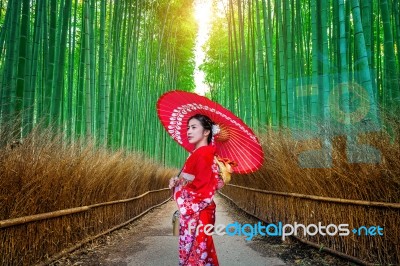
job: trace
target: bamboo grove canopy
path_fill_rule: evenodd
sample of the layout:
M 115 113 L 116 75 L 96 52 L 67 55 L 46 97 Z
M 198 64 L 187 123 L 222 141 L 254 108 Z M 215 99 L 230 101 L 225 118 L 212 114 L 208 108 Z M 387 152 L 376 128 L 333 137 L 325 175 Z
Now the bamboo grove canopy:
M 193 1 L 181 0 L 141 0 L 135 1 L 79 0 L 0 0 L 0 123 L 2 130 L 9 124 L 18 138 L 27 135 L 36 124 L 60 126 L 70 140 L 88 137 L 95 139 L 97 143 L 115 149 L 122 148 L 144 152 L 163 162 L 175 164 L 181 162 L 183 152 L 165 133 L 156 117 L 155 102 L 163 92 L 173 89 L 194 90 L 194 50 L 197 27 L 193 13 Z M 277 128 L 295 128 L 316 130 L 315 125 L 337 126 L 340 132 L 351 130 L 378 130 L 382 124 L 380 112 L 394 113 L 399 110 L 400 42 L 400 0 L 362 1 L 358 0 L 318 1 L 290 0 L 286 1 L 272 0 L 215 0 L 210 38 L 206 46 L 206 59 L 202 67 L 211 90 L 208 96 L 228 108 L 254 129 Z
M 193 88 L 194 55 L 193 50 L 197 28 L 192 11 L 192 2 L 184 0 L 142 1 L 69 0 L 0 0 L 0 93 L 1 123 L 3 130 L 5 125 L 19 121 L 14 128 L 16 138 L 27 135 L 36 123 L 61 127 L 70 139 L 90 137 L 100 144 L 116 149 L 121 148 L 141 151 L 165 161 L 173 160 L 180 151 L 174 145 L 170 145 L 172 150 L 165 150 L 169 142 L 158 120 L 155 109 L 156 100 L 164 91 L 177 87 L 187 91 Z M 161 138 L 165 139 L 163 147 L 158 143 Z
M 214 21 L 207 47 L 207 61 L 202 67 L 212 90 L 212 97 L 235 113 L 239 113 L 245 122 L 255 128 L 264 127 L 318 130 L 318 123 L 328 127 L 335 127 L 341 134 L 350 131 L 378 130 L 381 124 L 380 112 L 395 114 L 399 112 L 400 94 L 400 56 L 399 52 L 400 40 L 400 5 L 398 0 L 361 1 L 357 0 L 319 1 L 290 0 L 286 1 L 261 0 L 255 1 L 226 1 L 223 9 Z M 222 9 L 214 6 L 216 10 Z

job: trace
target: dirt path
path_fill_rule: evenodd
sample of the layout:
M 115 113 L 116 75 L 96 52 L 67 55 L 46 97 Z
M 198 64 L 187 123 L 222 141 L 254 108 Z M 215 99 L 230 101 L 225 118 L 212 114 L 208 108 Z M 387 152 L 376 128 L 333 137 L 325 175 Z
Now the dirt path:
M 103 237 L 51 265 L 104 265 L 108 266 L 164 265 L 178 265 L 177 244 L 179 239 L 172 235 L 171 215 L 176 209 L 175 201 L 171 201 L 166 204 L 152 211 L 133 223 L 107 236 Z M 250 241 L 245 240 L 246 236 L 214 236 L 215 245 L 221 266 L 227 265 L 231 266 L 240 265 L 269 265 L 273 266 L 296 265 L 352 265 L 352 264 L 338 259 L 309 247 L 289 241 L 282 242 L 279 237 L 255 237 Z M 228 224 L 236 221 L 242 224 L 247 223 L 253 224 L 258 222 L 233 206 L 220 196 L 215 199 L 217 205 L 216 224 Z

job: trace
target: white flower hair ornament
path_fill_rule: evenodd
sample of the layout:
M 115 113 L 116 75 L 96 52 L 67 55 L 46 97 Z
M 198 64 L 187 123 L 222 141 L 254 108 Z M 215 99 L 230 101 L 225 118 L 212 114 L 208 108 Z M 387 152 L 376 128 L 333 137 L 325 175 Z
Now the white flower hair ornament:
M 212 145 L 215 145 L 215 141 L 214 136 L 218 134 L 221 131 L 219 126 L 217 124 L 213 124 L 215 125 L 212 125 L 212 140 L 211 138 Z
M 220 127 L 218 125 L 214 124 L 213 126 L 212 124 L 212 135 L 214 136 L 220 132 Z

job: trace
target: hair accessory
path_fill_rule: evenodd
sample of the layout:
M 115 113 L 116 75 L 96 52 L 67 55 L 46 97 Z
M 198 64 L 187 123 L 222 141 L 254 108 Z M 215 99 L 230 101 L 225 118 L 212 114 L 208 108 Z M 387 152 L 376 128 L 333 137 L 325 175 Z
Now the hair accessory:
M 220 131 L 220 127 L 218 125 L 214 124 L 213 126 L 212 124 L 212 134 L 213 136 L 219 133 Z

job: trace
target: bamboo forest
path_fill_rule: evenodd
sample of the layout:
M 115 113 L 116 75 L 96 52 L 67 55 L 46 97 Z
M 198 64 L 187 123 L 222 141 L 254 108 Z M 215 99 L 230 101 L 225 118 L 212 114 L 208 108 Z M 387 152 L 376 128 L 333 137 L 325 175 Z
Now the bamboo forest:
M 355 263 L 381 265 L 397 265 L 400 261 L 400 119 L 400 0 L 284 0 L 0 0 L 0 205 L 5 207 L 0 211 L 0 255 L 0 265 L 34 265 L 81 241 L 71 234 L 60 245 L 46 245 L 53 240 L 39 241 L 43 236 L 33 236 L 34 248 L 24 238 L 24 231 L 7 225 L 11 219 L 136 197 L 141 194 L 166 188 L 170 177 L 177 174 L 188 153 L 171 138 L 157 117 L 157 100 L 166 92 L 176 90 L 199 93 L 225 107 L 237 116 L 255 132 L 264 150 L 264 163 L 260 170 L 251 174 L 233 174 L 231 183 L 222 189 L 241 209 L 267 222 L 315 222 L 314 218 L 333 223 L 349 219 L 348 224 L 385 226 L 385 236 L 331 237 L 303 237 L 308 241 L 354 258 Z M 159 204 L 170 196 L 167 189 L 140 203 L 143 208 L 118 223 L 122 223 L 153 205 Z M 80 220 L 70 223 L 91 229 L 83 234 L 90 237 L 117 225 L 110 221 L 97 225 L 83 225 Z M 208 32 L 202 44 L 198 44 L 199 30 L 209 15 Z M 200 19 L 195 16 L 195 3 L 209 2 L 209 10 L 198 11 Z M 196 80 L 198 73 L 202 71 L 204 91 L 200 93 Z M 36 232 L 48 226 L 38 221 L 30 224 L 37 226 Z M 113 211 L 103 209 L 101 215 L 111 215 Z M 197 63 L 199 49 L 205 54 Z

